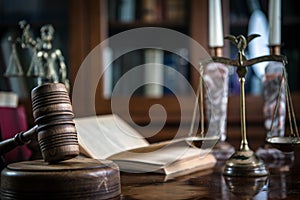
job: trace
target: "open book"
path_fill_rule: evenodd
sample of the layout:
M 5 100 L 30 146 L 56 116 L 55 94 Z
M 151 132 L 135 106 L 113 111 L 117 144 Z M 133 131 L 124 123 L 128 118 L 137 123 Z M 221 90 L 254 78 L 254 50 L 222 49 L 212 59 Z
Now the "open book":
M 171 174 L 182 175 L 205 169 L 211 168 L 215 165 L 216 160 L 212 154 L 208 151 L 192 147 L 183 139 L 178 139 L 170 141 L 153 144 L 149 144 L 146 139 L 119 117 L 116 115 L 102 115 L 100 116 L 96 116 L 79 118 L 75 118 L 75 122 L 78 134 L 78 139 L 81 153 L 89 157 L 96 159 L 107 159 L 112 160 L 117 164 L 118 164 L 121 170 L 127 172 L 155 172 L 165 174 Z

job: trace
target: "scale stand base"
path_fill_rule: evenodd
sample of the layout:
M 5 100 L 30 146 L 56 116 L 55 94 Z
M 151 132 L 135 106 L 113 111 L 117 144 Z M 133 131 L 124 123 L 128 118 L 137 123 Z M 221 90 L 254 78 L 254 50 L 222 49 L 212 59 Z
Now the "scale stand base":
M 225 167 L 223 173 L 223 175 L 228 176 L 233 176 L 252 177 L 257 177 L 266 176 L 269 174 L 263 161 L 256 156 L 252 150 L 239 150 L 234 153 L 226 162 Z

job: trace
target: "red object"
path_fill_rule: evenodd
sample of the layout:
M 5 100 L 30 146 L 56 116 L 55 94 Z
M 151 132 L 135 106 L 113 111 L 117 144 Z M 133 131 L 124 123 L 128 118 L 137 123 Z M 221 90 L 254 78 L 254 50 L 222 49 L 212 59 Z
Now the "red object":
M 28 129 L 27 121 L 24 106 L 20 106 L 16 108 L 4 107 L 0 107 L 0 121 L 1 135 L 1 139 L 4 140 L 11 138 L 13 138 L 15 134 L 16 134 L 23 131 L 27 131 Z M 28 145 L 22 145 L 24 146 L 19 146 L 3 155 L 5 160 L 5 164 L 27 160 L 29 159 L 31 155 L 31 150 L 26 146 Z

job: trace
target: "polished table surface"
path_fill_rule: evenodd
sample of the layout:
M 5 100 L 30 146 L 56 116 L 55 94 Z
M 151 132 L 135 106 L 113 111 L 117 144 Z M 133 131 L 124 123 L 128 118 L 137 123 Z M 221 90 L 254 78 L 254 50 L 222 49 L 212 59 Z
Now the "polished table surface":
M 255 199 L 259 200 L 270 199 L 300 199 L 300 149 L 296 148 L 295 153 L 294 152 L 295 158 L 293 162 L 277 162 L 279 161 L 266 162 L 269 172 L 269 176 L 257 178 L 243 177 L 229 177 L 223 176 L 224 161 L 218 161 L 216 165 L 213 169 L 206 170 L 183 176 L 173 178 L 151 173 L 145 174 L 137 174 L 121 173 L 121 178 L 122 192 L 121 199 L 145 199 L 149 200 L 154 199 L 171 200 L 184 199 L 182 200 L 201 199 Z

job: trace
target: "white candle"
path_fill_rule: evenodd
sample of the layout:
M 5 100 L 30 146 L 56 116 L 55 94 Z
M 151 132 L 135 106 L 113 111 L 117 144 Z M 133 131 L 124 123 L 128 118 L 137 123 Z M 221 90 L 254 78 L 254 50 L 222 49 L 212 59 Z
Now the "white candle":
M 224 45 L 223 34 L 222 14 L 221 4 L 221 0 L 209 0 L 209 46 L 212 47 L 221 47 Z
M 269 45 L 281 45 L 281 0 L 270 0 L 269 3 Z

